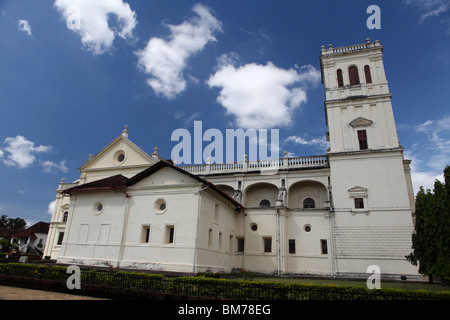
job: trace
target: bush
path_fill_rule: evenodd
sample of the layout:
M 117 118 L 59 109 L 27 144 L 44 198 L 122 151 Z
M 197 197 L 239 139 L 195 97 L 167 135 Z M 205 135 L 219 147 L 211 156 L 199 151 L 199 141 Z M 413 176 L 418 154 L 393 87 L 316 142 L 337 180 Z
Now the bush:
M 450 292 L 409 291 L 394 289 L 387 289 L 369 290 L 363 287 L 318 285 L 295 283 L 286 283 L 232 280 L 212 278 L 201 275 L 196 277 L 170 277 L 158 274 L 118 271 L 113 269 L 108 271 L 94 270 L 81 270 L 81 285 L 83 290 L 93 290 L 97 296 L 100 294 L 123 298 L 148 298 L 153 297 L 159 299 L 163 297 L 177 298 L 197 297 L 217 299 L 260 300 L 398 300 L 441 299 L 450 300 Z M 64 288 L 68 291 L 65 285 L 68 275 L 66 267 L 43 265 L 34 265 L 19 263 L 0 264 L 0 280 L 7 278 L 26 279 L 33 283 L 41 283 L 47 281 L 48 285 L 40 285 L 39 289 Z

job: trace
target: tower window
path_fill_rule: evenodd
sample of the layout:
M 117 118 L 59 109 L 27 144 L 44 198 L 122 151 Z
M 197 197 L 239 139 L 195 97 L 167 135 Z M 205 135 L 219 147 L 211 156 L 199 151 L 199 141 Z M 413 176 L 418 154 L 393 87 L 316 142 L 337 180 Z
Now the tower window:
M 368 149 L 367 137 L 366 130 L 359 130 L 357 131 L 358 135 L 358 138 L 360 150 L 364 150 Z
M 264 250 L 265 253 L 269 253 L 272 252 L 272 238 L 270 237 L 266 238 L 263 238 Z
M 359 76 L 358 72 L 358 68 L 356 66 L 352 66 L 348 69 L 349 73 L 350 85 L 356 85 L 360 84 Z
M 342 71 L 343 70 L 339 69 L 337 71 L 337 77 L 338 87 L 342 87 L 344 86 L 343 77 Z
M 367 64 L 364 68 L 365 75 L 366 81 L 366 83 L 372 83 L 371 72 L 370 73 L 370 68 Z
M 311 198 L 306 198 L 303 202 L 303 208 L 315 208 L 315 201 Z
M 63 215 L 63 222 L 67 222 L 68 218 L 68 213 L 66 210 Z

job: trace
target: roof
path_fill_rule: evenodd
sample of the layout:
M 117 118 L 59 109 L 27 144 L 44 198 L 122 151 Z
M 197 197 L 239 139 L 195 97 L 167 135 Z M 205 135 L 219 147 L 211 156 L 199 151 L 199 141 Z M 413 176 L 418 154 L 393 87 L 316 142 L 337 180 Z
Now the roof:
M 17 232 L 18 231 L 13 229 L 7 228 L 0 228 L 0 238 L 10 238 L 13 233 Z
M 39 233 L 48 234 L 49 227 L 49 223 L 43 222 L 41 221 L 26 229 L 13 234 L 12 233 L 12 237 L 17 237 L 15 238 L 22 237 L 36 237 L 35 233 Z
M 169 167 L 198 181 L 206 185 L 221 196 L 225 198 L 238 208 L 244 208 L 242 204 L 241 204 L 212 183 L 186 171 L 176 166 L 171 161 L 161 160 L 160 161 L 130 178 L 128 178 L 120 174 L 74 187 L 64 190 L 63 193 L 71 194 L 77 192 L 107 190 L 124 190 L 128 187 L 133 185 L 161 169 L 165 167 Z

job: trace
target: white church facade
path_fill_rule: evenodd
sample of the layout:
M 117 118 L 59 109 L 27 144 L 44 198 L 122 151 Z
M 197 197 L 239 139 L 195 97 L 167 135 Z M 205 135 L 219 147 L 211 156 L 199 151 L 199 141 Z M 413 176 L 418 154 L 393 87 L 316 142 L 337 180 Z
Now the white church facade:
M 330 146 L 326 155 L 307 157 L 284 157 L 277 160 L 244 161 L 236 163 L 177 166 L 159 156 L 156 150 L 150 156 L 128 139 L 128 129 L 80 167 L 80 179 L 74 183 L 60 182 L 44 255 L 63 263 L 192 273 L 203 272 L 230 272 L 243 269 L 268 274 L 309 274 L 325 276 L 352 276 L 365 275 L 369 266 L 377 265 L 385 276 L 419 276 L 417 270 L 405 258 L 411 251 L 411 237 L 414 227 L 414 197 L 410 174 L 409 160 L 405 160 L 397 134 L 389 90 L 383 63 L 383 46 L 377 41 L 337 48 L 322 48 L 320 57 L 322 80 L 325 90 L 325 112 Z M 277 170 L 271 174 L 264 174 L 265 167 L 276 164 Z

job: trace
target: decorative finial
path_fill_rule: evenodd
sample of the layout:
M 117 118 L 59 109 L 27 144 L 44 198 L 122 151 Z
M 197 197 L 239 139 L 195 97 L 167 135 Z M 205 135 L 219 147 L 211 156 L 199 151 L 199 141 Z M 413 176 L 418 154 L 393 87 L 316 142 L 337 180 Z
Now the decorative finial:
M 366 38 L 366 43 L 370 43 L 370 38 Z
M 122 130 L 122 135 L 127 138 L 128 138 L 128 125 L 125 125 L 124 128 L 123 132 Z
M 159 148 L 155 146 L 154 149 L 154 154 L 157 154 L 158 149 Z

